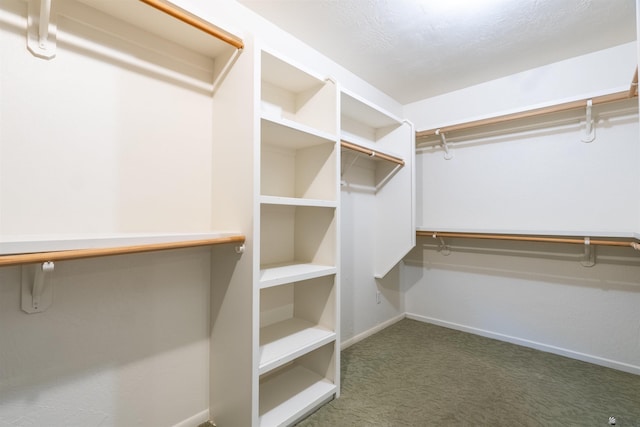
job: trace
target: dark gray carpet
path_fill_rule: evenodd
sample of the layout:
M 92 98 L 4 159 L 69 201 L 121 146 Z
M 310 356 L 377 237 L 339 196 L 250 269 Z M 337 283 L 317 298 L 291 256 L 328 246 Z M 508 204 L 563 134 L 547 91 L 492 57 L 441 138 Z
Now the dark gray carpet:
M 617 426 L 640 426 L 640 376 L 634 375 L 507 343 L 411 320 L 405 319 L 354 345 L 342 352 L 342 395 L 297 424 L 302 427 L 361 426 L 609 426 L 609 416 L 616 416 Z

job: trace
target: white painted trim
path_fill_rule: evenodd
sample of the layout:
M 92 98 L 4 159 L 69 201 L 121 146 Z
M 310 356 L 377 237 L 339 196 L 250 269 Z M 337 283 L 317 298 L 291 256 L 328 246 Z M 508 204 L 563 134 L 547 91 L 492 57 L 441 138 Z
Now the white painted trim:
M 209 421 L 209 409 L 207 409 L 190 417 L 174 425 L 173 427 L 196 427 L 208 421 Z
M 429 317 L 409 313 L 405 313 L 406 318 L 436 325 L 498 340 L 555 354 L 614 369 L 638 375 L 640 375 L 640 366 L 633 365 L 571 350 L 542 343 L 476 328 Z
M 356 343 L 363 340 L 376 333 L 380 331 L 405 318 L 405 313 L 403 313 L 379 324 L 370 329 L 359 334 L 345 341 L 341 342 L 341 351 Z

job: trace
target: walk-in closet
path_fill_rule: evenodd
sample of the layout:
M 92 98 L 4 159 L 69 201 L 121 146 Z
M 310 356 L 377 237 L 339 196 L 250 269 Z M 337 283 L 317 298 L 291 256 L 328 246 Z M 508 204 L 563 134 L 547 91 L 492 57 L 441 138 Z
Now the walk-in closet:
M 640 136 L 638 108 L 638 4 L 635 0 L 486 1 L 385 0 L 307 1 L 243 0 L 0 0 L 0 427 L 46 427 L 96 426 L 253 427 L 335 425 L 551 425 L 558 423 L 639 424 L 640 358 Z

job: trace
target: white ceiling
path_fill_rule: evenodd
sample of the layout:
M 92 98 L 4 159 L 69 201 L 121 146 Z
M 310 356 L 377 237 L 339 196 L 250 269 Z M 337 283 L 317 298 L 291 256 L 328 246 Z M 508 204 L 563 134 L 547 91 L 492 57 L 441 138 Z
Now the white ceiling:
M 404 104 L 561 60 L 635 40 L 635 0 L 237 0 L 243 4 L 345 67 L 400 102 Z

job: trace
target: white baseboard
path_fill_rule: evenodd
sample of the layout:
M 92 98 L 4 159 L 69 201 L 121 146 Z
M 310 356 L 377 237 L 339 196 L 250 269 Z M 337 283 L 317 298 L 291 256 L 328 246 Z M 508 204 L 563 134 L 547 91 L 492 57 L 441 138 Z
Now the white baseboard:
M 640 375 L 640 366 L 633 365 L 575 351 L 542 343 L 498 333 L 442 320 L 405 312 L 406 318 L 436 325 L 478 335 L 523 346 L 575 359 L 594 364 L 638 375 Z
M 341 351 L 352 345 L 382 330 L 401 320 L 405 318 L 405 314 L 403 313 L 377 325 L 374 327 L 355 336 L 351 338 L 341 342 Z
M 207 422 L 209 419 L 209 410 L 207 409 L 184 420 L 174 425 L 173 427 L 196 427 L 203 423 Z

